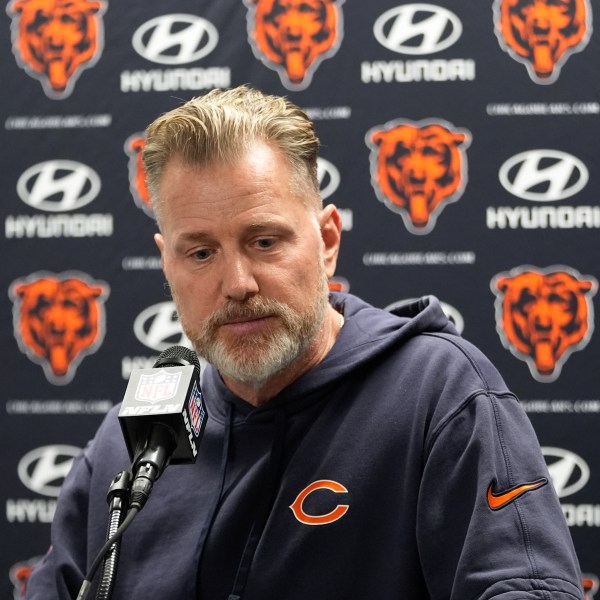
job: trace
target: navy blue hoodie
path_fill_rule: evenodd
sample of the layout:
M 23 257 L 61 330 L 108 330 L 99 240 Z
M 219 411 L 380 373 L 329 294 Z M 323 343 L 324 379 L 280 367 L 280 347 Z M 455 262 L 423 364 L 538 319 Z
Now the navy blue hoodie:
M 406 304 L 392 314 L 375 308 L 348 294 L 333 294 L 331 303 L 344 314 L 345 324 L 327 358 L 263 406 L 255 408 L 233 395 L 210 366 L 202 377 L 209 420 L 195 465 L 170 465 L 156 483 L 151 498 L 123 537 L 117 581 L 113 596 L 114 600 L 271 600 L 369 599 L 388 600 L 581 600 L 580 573 L 570 536 L 531 425 L 515 398 L 487 358 L 457 334 L 432 296 Z M 106 493 L 113 475 L 130 465 L 114 408 L 74 466 L 63 487 L 52 529 L 52 549 L 30 577 L 27 599 L 34 600 L 75 599 L 85 572 L 105 539 L 107 516 Z

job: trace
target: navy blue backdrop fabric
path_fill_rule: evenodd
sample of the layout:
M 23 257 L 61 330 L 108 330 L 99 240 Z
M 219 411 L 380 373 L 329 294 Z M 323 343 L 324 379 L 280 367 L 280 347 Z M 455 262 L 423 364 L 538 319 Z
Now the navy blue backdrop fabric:
M 156 231 L 139 158 L 146 125 L 161 113 L 211 89 L 247 83 L 271 93 L 287 95 L 314 119 L 322 144 L 319 172 L 323 201 L 336 203 L 343 216 L 343 244 L 334 288 L 348 290 L 383 308 L 427 293 L 437 296 L 459 329 L 491 358 L 523 403 L 538 434 L 581 561 L 588 597 L 593 599 L 600 571 L 600 460 L 597 431 L 600 420 L 600 337 L 594 329 L 600 262 L 599 228 L 600 49 L 592 0 L 509 0 L 406 2 L 399 0 L 190 0 L 117 2 L 104 0 L 9 0 L 0 18 L 0 222 L 0 289 L 2 389 L 1 436 L 0 598 L 18 597 L 32 563 L 45 552 L 58 491 L 74 457 L 94 432 L 106 412 L 122 398 L 131 369 L 150 366 L 163 348 L 185 341 L 166 290 L 152 234 Z

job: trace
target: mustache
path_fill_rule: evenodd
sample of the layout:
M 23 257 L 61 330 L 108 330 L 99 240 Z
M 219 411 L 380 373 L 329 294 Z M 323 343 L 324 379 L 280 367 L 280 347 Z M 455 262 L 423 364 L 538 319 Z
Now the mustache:
M 253 297 L 241 303 L 235 302 L 229 302 L 221 307 L 208 318 L 206 325 L 210 328 L 215 328 L 233 321 L 243 319 L 255 319 L 273 316 L 285 318 L 289 311 L 288 307 L 284 304 L 277 301 Z

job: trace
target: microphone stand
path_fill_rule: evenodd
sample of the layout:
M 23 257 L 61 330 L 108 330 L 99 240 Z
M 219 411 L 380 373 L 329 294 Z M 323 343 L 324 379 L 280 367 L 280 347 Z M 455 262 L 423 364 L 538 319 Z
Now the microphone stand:
M 151 424 L 149 438 L 145 446 L 138 453 L 132 464 L 135 476 L 129 471 L 121 471 L 112 481 L 107 497 L 110 508 L 110 515 L 106 542 L 94 560 L 80 588 L 77 600 L 85 600 L 89 593 L 94 575 L 102 560 L 104 564 L 104 574 L 95 600 L 105 600 L 110 598 L 113 590 L 119 556 L 121 536 L 147 501 L 154 483 L 168 464 L 177 444 L 177 438 L 173 429 L 168 425 L 158 422 Z
M 109 505 L 109 520 L 106 537 L 107 542 L 114 535 L 124 519 L 128 508 L 132 475 L 129 471 L 122 471 L 112 480 L 107 496 L 107 501 Z M 119 537 L 114 543 L 110 549 L 104 560 L 101 579 L 96 596 L 96 600 L 110 600 L 114 588 L 118 566 L 120 552 L 121 538 Z

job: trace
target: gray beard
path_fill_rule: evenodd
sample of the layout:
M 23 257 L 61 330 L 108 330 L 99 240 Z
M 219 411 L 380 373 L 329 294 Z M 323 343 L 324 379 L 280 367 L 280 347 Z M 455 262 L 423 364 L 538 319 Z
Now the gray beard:
M 231 302 L 214 313 L 202 325 L 199 330 L 195 332 L 186 327 L 185 316 L 181 318 L 185 333 L 190 339 L 199 355 L 218 370 L 221 375 L 254 387 L 260 387 L 276 374 L 284 370 L 305 353 L 316 337 L 323 325 L 328 305 L 328 290 L 326 278 L 322 277 L 322 282 L 312 304 L 306 311 L 298 312 L 281 302 L 254 297 L 244 302 Z M 236 318 L 258 318 L 265 315 L 276 316 L 276 326 L 256 335 L 241 336 L 234 341 L 223 339 L 219 334 L 220 325 Z

